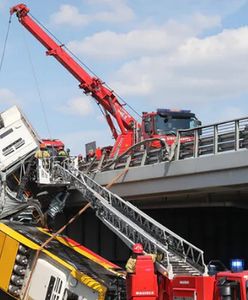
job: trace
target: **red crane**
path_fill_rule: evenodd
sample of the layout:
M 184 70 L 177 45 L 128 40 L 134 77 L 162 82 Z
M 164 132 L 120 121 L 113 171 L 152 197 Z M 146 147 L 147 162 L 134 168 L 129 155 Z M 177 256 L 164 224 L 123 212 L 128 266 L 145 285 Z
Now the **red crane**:
M 100 79 L 96 77 L 93 77 L 88 73 L 69 55 L 67 51 L 63 49 L 63 45 L 60 45 L 53 40 L 41 27 L 37 22 L 28 15 L 30 9 L 24 4 L 19 4 L 11 8 L 10 13 L 12 14 L 16 13 L 19 21 L 47 50 L 45 54 L 54 56 L 80 83 L 79 87 L 84 90 L 84 94 L 90 94 L 103 109 L 107 122 L 116 141 L 111 153 L 111 157 L 122 153 L 136 142 L 136 132 L 139 127 L 140 129 L 140 124 L 133 118 L 119 101 L 113 91 L 106 87 Z M 119 134 L 117 130 L 113 118 L 115 119 L 120 131 Z
M 143 113 L 142 120 L 142 124 L 136 121 L 129 113 L 120 102 L 113 91 L 107 87 L 99 78 L 92 76 L 80 65 L 76 62 L 64 48 L 53 40 L 37 22 L 29 16 L 29 8 L 24 4 L 19 4 L 11 8 L 10 13 L 16 14 L 21 24 L 47 49 L 46 54 L 54 56 L 79 82 L 79 87 L 84 90 L 84 94 L 90 94 L 102 108 L 108 124 L 116 141 L 111 151 L 110 156 L 112 158 L 121 154 L 136 143 L 151 138 L 159 139 L 163 138 L 169 146 L 175 142 L 178 129 L 183 129 L 194 128 L 202 123 L 188 110 L 178 110 L 174 111 L 169 109 L 159 109 L 155 112 Z M 180 140 L 182 143 L 193 140 L 193 136 L 188 136 Z M 153 142 L 152 147 L 160 147 L 160 143 Z M 115 125 L 116 122 L 119 128 L 119 133 Z

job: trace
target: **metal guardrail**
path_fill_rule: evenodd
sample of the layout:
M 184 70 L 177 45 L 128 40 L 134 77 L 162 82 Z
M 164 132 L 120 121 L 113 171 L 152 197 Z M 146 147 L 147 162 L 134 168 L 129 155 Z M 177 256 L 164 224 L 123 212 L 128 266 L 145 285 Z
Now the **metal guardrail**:
M 86 173 L 96 172 L 100 172 L 108 170 L 120 169 L 147 165 L 169 160 L 170 150 L 169 146 L 165 143 L 163 139 L 155 138 L 151 139 L 147 139 L 134 145 L 117 158 L 111 158 L 105 157 L 105 153 L 100 160 L 93 159 L 89 161 L 86 161 L 79 163 L 79 168 Z M 152 147 L 152 142 L 160 143 L 161 147 L 157 148 Z
M 242 150 L 248 148 L 248 117 L 242 118 L 216 123 L 191 129 L 180 130 L 178 131 L 175 143 L 170 147 L 161 139 L 156 139 L 161 142 L 161 148 L 155 148 L 151 147 L 152 139 L 139 143 L 130 148 L 121 156 L 115 159 L 107 159 L 103 156 L 100 161 L 94 160 L 87 162 L 81 163 L 80 169 L 87 173 L 96 172 L 101 172 L 109 170 L 128 168 L 132 167 L 136 167 L 158 163 L 165 161 L 180 160 L 191 158 L 195 158 L 208 155 L 215 155 L 226 152 Z
M 208 155 L 216 155 L 224 152 L 237 151 L 243 149 L 248 148 L 248 117 L 244 117 L 246 118 L 234 119 L 234 120 L 217 123 L 192 129 L 182 130 L 178 130 L 177 143 L 175 149 L 174 160 L 180 160 L 188 158 L 194 158 L 203 156 Z M 190 137 L 192 139 L 190 141 L 182 143 L 181 140 L 186 137 Z

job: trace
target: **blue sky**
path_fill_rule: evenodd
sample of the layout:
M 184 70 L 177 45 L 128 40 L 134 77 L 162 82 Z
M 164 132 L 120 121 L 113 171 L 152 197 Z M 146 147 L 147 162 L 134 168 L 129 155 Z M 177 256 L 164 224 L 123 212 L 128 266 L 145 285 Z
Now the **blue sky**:
M 158 108 L 173 108 L 192 109 L 205 124 L 248 115 L 248 0 L 242 0 L 122 0 L 92 0 L 44 1 L 25 1 L 33 15 L 65 44 L 104 81 L 140 113 L 144 111 L 152 111 Z M 18 104 L 22 109 L 41 137 L 59 138 L 65 141 L 75 155 L 84 152 L 84 144 L 95 139 L 100 147 L 113 143 L 110 131 L 101 115 L 100 110 L 92 98 L 86 97 L 78 87 L 78 83 L 55 59 L 46 56 L 44 47 L 26 31 L 13 15 L 4 63 L 0 76 L 0 110 L 4 110 L 13 104 Z M 0 51 L 2 51 L 9 15 L 9 8 L 19 2 L 0 0 Z M 38 95 L 38 89 L 41 95 L 41 101 Z M 42 105 L 46 111 L 44 115 Z

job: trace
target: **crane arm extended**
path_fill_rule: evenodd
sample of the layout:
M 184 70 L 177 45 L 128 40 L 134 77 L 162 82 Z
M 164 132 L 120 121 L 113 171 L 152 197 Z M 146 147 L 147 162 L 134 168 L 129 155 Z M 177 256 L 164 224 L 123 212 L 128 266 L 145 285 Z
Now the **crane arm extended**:
M 100 104 L 104 109 L 107 122 L 111 129 L 114 138 L 117 139 L 119 136 L 110 115 L 115 118 L 121 132 L 121 136 L 130 133 L 135 128 L 140 127 L 136 120 L 132 117 L 118 100 L 113 91 L 107 88 L 99 78 L 93 77 L 84 70 L 63 48 L 63 45 L 58 44 L 43 30 L 39 24 L 28 15 L 30 9 L 24 4 L 18 4 L 10 9 L 10 14 L 16 14 L 21 24 L 47 49 L 46 54 L 54 56 L 80 83 L 79 87 L 83 89 L 86 94 L 91 94 L 98 104 Z

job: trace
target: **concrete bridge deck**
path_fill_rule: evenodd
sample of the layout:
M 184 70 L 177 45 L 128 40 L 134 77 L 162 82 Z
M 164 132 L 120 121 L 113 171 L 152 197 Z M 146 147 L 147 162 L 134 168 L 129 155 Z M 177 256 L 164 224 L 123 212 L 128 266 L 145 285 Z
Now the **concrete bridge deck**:
M 146 200 L 160 203 L 161 206 L 163 201 L 173 206 L 173 198 L 175 202 L 174 205 L 177 205 L 179 199 L 190 201 L 199 198 L 199 202 L 205 198 L 205 200 L 210 200 L 209 196 L 219 194 L 221 197 L 218 202 L 224 202 L 232 195 L 238 194 L 240 199 L 236 199 L 237 203 L 248 193 L 248 149 L 243 149 L 237 152 L 226 152 L 221 154 L 168 162 L 164 162 L 147 166 L 130 168 L 126 174 L 120 177 L 118 181 L 112 186 L 111 190 L 121 196 L 128 200 L 134 201 L 139 200 Z M 121 174 L 124 170 L 113 170 L 95 174 L 94 179 L 102 185 L 106 185 Z

